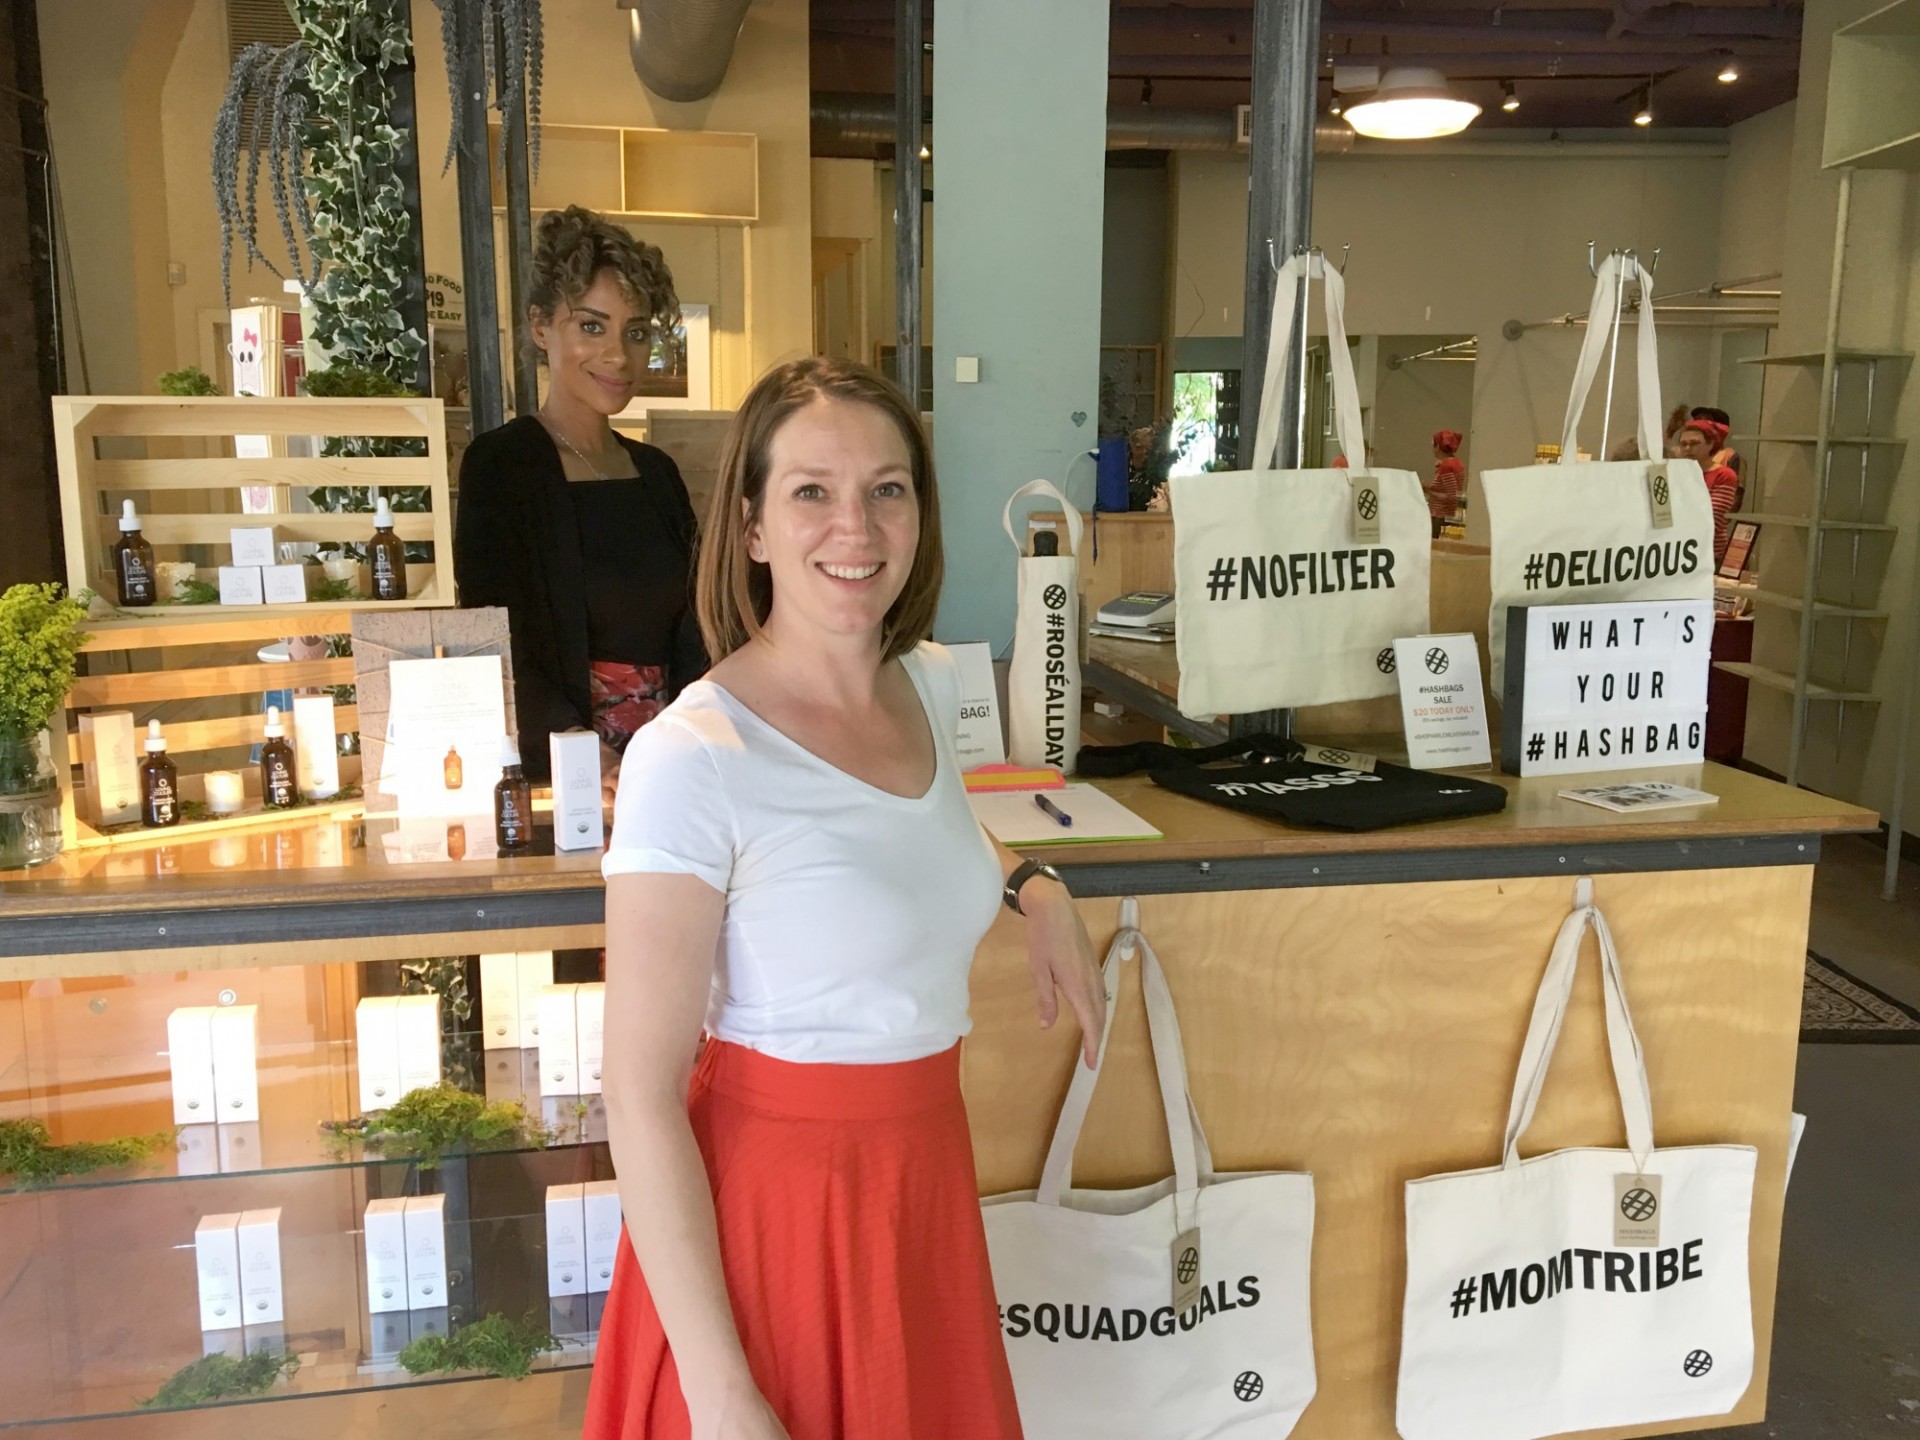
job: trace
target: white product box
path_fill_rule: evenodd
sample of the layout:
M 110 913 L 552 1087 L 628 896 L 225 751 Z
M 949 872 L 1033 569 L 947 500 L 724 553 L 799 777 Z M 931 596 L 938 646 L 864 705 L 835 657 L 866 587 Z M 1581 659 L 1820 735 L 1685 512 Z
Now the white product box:
M 193 1123 L 178 1127 L 176 1134 L 176 1174 L 182 1177 L 211 1175 L 220 1173 L 219 1145 L 216 1127 L 210 1123 Z
M 610 1287 L 621 1235 L 622 1211 L 616 1182 L 612 1180 L 586 1182 L 583 1187 L 583 1207 L 588 1291 L 593 1292 L 607 1291 Z
M 334 698 L 329 695 L 295 695 L 293 699 L 293 732 L 295 751 L 296 784 L 303 798 L 317 801 L 335 796 L 341 788 L 339 769 L 338 740 L 335 729 Z
M 584 1220 L 584 1188 L 581 1183 L 548 1186 L 546 1192 L 546 1248 L 549 1296 L 584 1295 L 588 1291 Z
M 520 1103 L 531 1111 L 538 1109 L 539 1102 L 538 1051 L 529 1049 L 493 1050 L 485 1053 L 485 1097 L 489 1102 Z
M 126 711 L 83 713 L 79 718 L 79 743 L 87 800 L 87 819 L 96 826 L 138 822 L 141 814 L 141 797 L 134 715 Z
M 248 1326 L 276 1324 L 285 1319 L 280 1244 L 280 1207 L 241 1212 L 236 1229 L 241 1296 L 245 1322 Z
M 540 1091 L 543 1096 L 582 1094 L 578 1064 L 577 1017 L 575 994 L 577 986 L 570 984 L 549 985 L 541 988 L 538 1008 L 540 1069 Z
M 222 566 L 218 572 L 219 602 L 224 605 L 264 605 L 264 585 L 261 567 L 255 566 Z
M 277 559 L 274 528 L 268 527 L 235 527 L 230 529 L 232 564 L 236 567 L 266 567 L 276 565 Z
M 479 955 L 484 1050 L 515 1050 L 522 1048 L 518 954 L 512 953 Z
M 360 1109 L 364 1113 L 387 1109 L 400 1098 L 400 1074 L 397 996 L 363 997 L 356 1006 L 356 1030 Z
M 604 1043 L 605 987 L 602 982 L 578 984 L 575 991 L 576 1013 L 576 1066 L 581 1094 L 600 1094 L 603 1090 L 602 1076 Z
M 243 1323 L 237 1237 L 238 1214 L 229 1213 L 202 1217 L 195 1229 L 195 1251 L 201 1326 L 203 1330 L 237 1329 Z
M 284 565 L 267 565 L 262 568 L 263 599 L 267 604 L 299 604 L 307 601 L 306 566 L 299 564 Z
M 426 1309 L 415 1309 L 407 1316 L 411 1341 L 416 1341 L 430 1337 L 446 1337 L 450 1328 L 449 1307 L 439 1306 Z
M 224 1174 L 258 1171 L 262 1165 L 260 1135 L 260 1126 L 256 1121 L 218 1125 L 219 1171 Z
M 372 1314 L 369 1329 L 369 1360 L 376 1363 L 393 1361 L 410 1342 L 409 1313 L 403 1310 L 389 1313 Z
M 367 1274 L 368 1311 L 376 1315 L 405 1310 L 408 1306 L 408 1282 L 404 1211 L 407 1203 L 404 1198 L 370 1199 L 363 1215 L 363 1241 Z
M 600 741 L 597 731 L 574 729 L 550 735 L 550 761 L 554 795 L 553 810 L 556 850 L 568 851 L 602 848 L 604 837 L 601 794 Z
M 439 1084 L 442 1078 L 441 1047 L 441 1002 L 438 993 L 395 996 L 395 1029 L 398 1059 L 398 1082 L 400 1095 Z
M 539 1045 L 539 999 L 541 990 L 554 982 L 554 960 L 552 951 L 538 952 L 520 952 L 517 957 L 518 986 L 519 996 L 517 1011 L 519 1016 L 522 1049 Z
M 216 1116 L 220 1123 L 257 1122 L 260 1117 L 257 1070 L 257 1007 L 252 1004 L 215 1008 L 210 1018 Z
M 215 1007 L 180 1007 L 169 1014 L 167 1028 L 174 1121 L 177 1125 L 216 1121 L 218 1117 L 215 1098 L 211 1020 Z
M 445 1305 L 447 1296 L 445 1195 L 410 1196 L 405 1202 L 404 1222 L 409 1308 L 429 1309 Z

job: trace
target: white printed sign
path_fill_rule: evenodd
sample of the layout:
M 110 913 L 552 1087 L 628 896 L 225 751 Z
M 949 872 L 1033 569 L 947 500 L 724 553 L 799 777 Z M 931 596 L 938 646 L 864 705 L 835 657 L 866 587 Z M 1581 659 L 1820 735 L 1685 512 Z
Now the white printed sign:
M 1699 763 L 1703 758 L 1712 619 L 1711 600 L 1675 600 L 1575 606 L 1518 606 L 1509 608 L 1502 752 L 1502 769 L 1522 776 L 1578 773 Z
M 1491 765 L 1491 754 L 1485 701 L 1476 642 L 1472 634 L 1414 636 L 1394 641 L 1394 656 L 1410 765 L 1423 770 Z
M 998 703 L 991 646 L 986 642 L 957 643 L 948 647 L 959 668 L 961 685 L 961 701 L 957 748 L 960 768 L 965 771 L 984 765 L 1005 763 L 1006 756 Z

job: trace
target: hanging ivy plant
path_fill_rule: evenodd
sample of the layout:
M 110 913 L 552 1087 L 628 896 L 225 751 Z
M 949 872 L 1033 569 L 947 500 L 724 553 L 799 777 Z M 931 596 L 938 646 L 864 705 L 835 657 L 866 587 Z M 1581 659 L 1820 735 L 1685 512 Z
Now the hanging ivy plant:
M 539 174 L 544 43 L 541 0 L 434 0 L 440 10 L 443 47 L 446 59 L 451 119 L 448 148 L 443 163 L 442 174 L 454 160 L 465 133 L 459 84 L 473 49 L 480 51 L 478 66 L 487 78 L 486 93 L 497 95 L 500 108 L 510 114 L 524 96 L 527 108 L 529 153 L 532 173 Z M 505 56 L 498 54 L 494 40 L 496 33 L 504 39 Z M 469 16 L 469 23 L 463 27 L 456 20 L 456 10 Z

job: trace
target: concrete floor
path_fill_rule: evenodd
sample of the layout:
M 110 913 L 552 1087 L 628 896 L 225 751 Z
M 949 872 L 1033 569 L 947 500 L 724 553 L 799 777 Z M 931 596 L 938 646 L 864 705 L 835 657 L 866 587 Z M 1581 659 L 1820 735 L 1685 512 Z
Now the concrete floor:
M 1920 1435 L 1920 1045 L 1813 1044 L 1800 1047 L 1796 1108 L 1809 1118 L 1788 1197 L 1774 1340 L 1769 1419 L 1762 1425 L 1698 1432 L 1728 1440 L 1845 1440 Z M 1885 851 L 1861 838 L 1827 840 L 1816 874 L 1811 946 L 1857 976 L 1911 1005 L 1920 1005 L 1920 866 L 1904 864 L 1896 902 L 1878 898 Z

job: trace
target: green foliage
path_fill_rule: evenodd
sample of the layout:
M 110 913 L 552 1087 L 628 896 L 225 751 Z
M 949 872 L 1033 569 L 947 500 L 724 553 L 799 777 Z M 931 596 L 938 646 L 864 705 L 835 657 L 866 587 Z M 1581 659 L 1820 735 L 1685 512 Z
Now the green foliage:
M 212 1402 L 261 1395 L 282 1377 L 290 1377 L 300 1368 L 300 1357 L 290 1352 L 262 1352 L 250 1353 L 240 1360 L 224 1354 L 205 1355 L 180 1369 L 166 1381 L 155 1395 L 139 1402 L 142 1408 L 155 1409 L 185 1408 Z
M 360 1141 L 368 1150 L 413 1155 L 422 1169 L 435 1169 L 446 1154 L 519 1147 L 544 1148 L 551 1134 L 518 1103 L 492 1101 L 444 1083 L 411 1091 L 386 1110 L 345 1122 L 323 1122 L 328 1132 L 342 1142 Z
M 467 72 L 467 47 L 478 50 L 477 67 L 487 78 L 486 92 L 497 97 L 501 112 L 513 113 L 524 91 L 529 125 L 529 149 L 532 174 L 538 176 L 541 145 L 541 116 L 544 46 L 541 0 L 435 0 L 442 13 L 442 39 L 449 84 L 451 126 L 442 175 L 452 163 L 463 138 L 463 114 L 459 78 Z M 504 39 L 506 55 L 499 56 L 491 40 L 496 33 Z M 466 11 L 470 19 L 464 27 L 456 22 L 456 4 Z
M 338 362 L 325 369 L 312 372 L 304 378 L 308 395 L 324 398 L 376 397 L 385 398 L 413 397 L 418 392 L 393 380 L 386 374 L 352 362 Z
M 532 1316 L 515 1323 L 497 1312 L 446 1336 L 427 1336 L 407 1346 L 398 1356 L 399 1364 L 413 1376 L 459 1371 L 478 1371 L 505 1378 L 526 1379 L 538 1355 L 562 1348 L 545 1326 Z
M 29 1187 L 62 1178 L 130 1164 L 148 1157 L 173 1140 L 173 1132 L 54 1146 L 44 1122 L 29 1120 L 0 1120 L 0 1173 L 11 1174 L 20 1186 Z
M 219 397 L 222 393 L 213 379 L 202 369 L 196 366 L 188 366 L 180 369 L 162 373 L 158 378 L 157 383 L 161 394 L 178 397 Z
M 257 188 L 262 155 L 268 158 L 272 196 L 290 263 L 304 286 L 317 275 L 318 252 L 314 245 L 314 222 L 303 177 L 310 101 L 304 82 L 308 58 L 301 44 L 281 48 L 251 44 L 235 59 L 213 129 L 212 180 L 221 232 L 221 270 L 224 296 L 231 305 L 231 261 L 235 238 L 240 240 L 249 268 L 256 259 L 278 276 L 279 271 L 258 248 Z M 244 183 L 241 176 L 242 127 L 250 108 L 253 122 L 247 127 Z M 300 251 L 303 241 L 308 251 L 308 264 L 303 267 Z
M 25 583 L 12 586 L 0 598 L 0 736 L 24 741 L 46 727 L 74 682 L 79 648 L 89 636 L 82 628 L 89 595 L 67 596 L 57 583 Z
M 353 581 L 345 579 L 335 580 L 322 575 L 308 580 L 308 592 L 310 599 L 320 602 L 339 602 L 359 598 L 357 589 Z
M 200 605 L 213 604 L 219 602 L 219 590 L 215 583 L 201 579 L 196 576 L 180 581 L 177 586 L 177 593 L 162 603 L 174 605 Z

